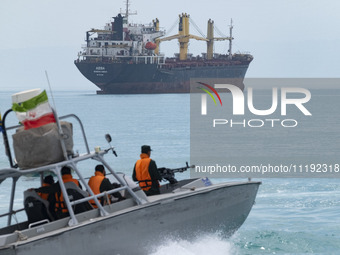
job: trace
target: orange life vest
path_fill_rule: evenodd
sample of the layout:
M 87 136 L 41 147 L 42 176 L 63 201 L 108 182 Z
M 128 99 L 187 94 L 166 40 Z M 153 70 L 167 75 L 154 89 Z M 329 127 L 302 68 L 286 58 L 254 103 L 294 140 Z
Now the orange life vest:
M 38 194 L 42 199 L 47 200 L 48 198 L 49 193 L 48 195 L 48 193 L 44 193 L 38 192 Z M 47 183 L 43 183 L 42 186 L 43 187 L 51 186 L 51 185 Z
M 60 193 L 56 192 L 55 195 L 56 200 L 55 207 L 55 212 L 58 212 L 67 213 L 68 211 L 66 204 L 64 203 L 64 199 L 63 194 L 60 190 Z M 79 185 L 79 181 L 73 178 L 71 174 L 65 174 L 61 176 L 64 183 L 70 182 L 74 182 L 78 187 Z
M 89 181 L 88 184 L 92 190 L 95 195 L 96 195 L 102 192 L 100 192 L 100 188 L 101 184 L 105 177 L 103 173 L 99 171 L 95 171 L 95 176 L 92 176 Z M 97 205 L 96 205 L 94 200 L 91 200 L 89 201 L 94 208 L 97 208 Z
M 148 154 L 144 153 L 143 152 L 140 156 L 141 158 L 136 163 L 135 167 L 136 177 L 139 182 L 140 187 L 145 191 L 148 191 L 151 187 L 152 184 L 151 179 L 149 172 L 149 167 L 151 160 L 151 159 Z

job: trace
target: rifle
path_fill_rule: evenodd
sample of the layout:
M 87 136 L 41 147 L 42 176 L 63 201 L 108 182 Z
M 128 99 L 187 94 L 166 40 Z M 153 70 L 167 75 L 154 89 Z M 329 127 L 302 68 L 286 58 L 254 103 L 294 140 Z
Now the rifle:
M 162 178 L 170 182 L 170 184 L 174 184 L 178 182 L 175 178 L 175 173 L 181 172 L 179 173 L 181 173 L 185 171 L 190 168 L 195 168 L 195 165 L 194 165 L 189 166 L 187 161 L 186 163 L 186 166 L 185 167 L 177 168 L 172 169 L 163 167 L 157 169 L 160 174 Z

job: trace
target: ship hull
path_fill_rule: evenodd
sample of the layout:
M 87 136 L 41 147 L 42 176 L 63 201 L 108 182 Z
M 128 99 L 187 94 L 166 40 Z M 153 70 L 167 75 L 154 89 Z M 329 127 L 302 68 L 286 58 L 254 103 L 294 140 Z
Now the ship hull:
M 237 80 L 236 85 L 243 90 L 244 87 L 243 82 L 249 63 L 231 65 L 227 63 L 213 64 L 206 64 L 201 66 L 198 64 L 191 64 L 186 63 L 179 67 L 166 67 L 155 64 L 101 63 L 91 63 L 84 61 L 76 61 L 75 64 L 81 73 L 90 81 L 100 88 L 97 94 L 146 94 L 169 93 L 190 93 L 190 82 L 193 80 L 219 79 L 219 82 L 226 82 L 230 83 L 230 80 Z

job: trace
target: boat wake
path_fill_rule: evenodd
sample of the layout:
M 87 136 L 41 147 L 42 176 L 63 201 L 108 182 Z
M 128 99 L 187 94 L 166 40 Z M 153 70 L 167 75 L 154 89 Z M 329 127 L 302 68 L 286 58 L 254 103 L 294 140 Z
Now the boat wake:
M 221 238 L 219 234 L 204 234 L 197 236 L 194 240 L 190 241 L 184 240 L 179 240 L 173 237 L 166 240 L 162 243 L 156 247 L 154 247 L 154 251 L 150 255 L 174 255 L 172 254 L 181 255 L 204 255 L 208 254 L 221 255 L 234 255 L 239 253 L 237 248 L 231 241 Z

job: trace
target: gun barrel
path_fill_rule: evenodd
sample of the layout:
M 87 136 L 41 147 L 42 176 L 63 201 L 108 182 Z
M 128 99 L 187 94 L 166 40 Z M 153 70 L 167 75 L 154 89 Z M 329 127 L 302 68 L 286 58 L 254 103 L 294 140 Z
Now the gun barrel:
M 187 162 L 187 165 L 184 167 L 169 169 L 171 168 L 160 168 L 156 169 L 160 172 L 161 175 L 172 174 L 179 172 L 183 172 L 190 168 L 195 168 L 195 165 L 193 165 L 189 166 Z

